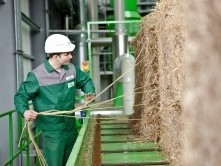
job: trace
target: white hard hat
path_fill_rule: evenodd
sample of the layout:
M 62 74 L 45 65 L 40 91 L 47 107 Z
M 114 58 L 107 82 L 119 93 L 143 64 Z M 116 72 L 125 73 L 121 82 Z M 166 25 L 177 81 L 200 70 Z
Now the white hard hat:
M 68 52 L 72 52 L 74 50 L 75 46 L 75 45 L 71 43 L 70 39 L 64 35 L 58 34 L 55 34 L 51 35 L 46 39 L 45 44 L 45 52 L 48 53 L 57 53 Z

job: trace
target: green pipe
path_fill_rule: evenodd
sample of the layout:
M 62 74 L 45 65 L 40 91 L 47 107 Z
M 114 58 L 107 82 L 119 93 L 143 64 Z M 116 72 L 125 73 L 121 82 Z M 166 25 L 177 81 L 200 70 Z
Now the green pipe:
M 21 154 L 22 151 L 28 146 L 29 146 L 29 144 L 33 142 L 29 141 L 28 140 L 27 144 L 19 148 L 20 150 L 16 152 L 16 154 L 5 163 L 4 166 L 8 166 L 11 162 L 12 163 L 13 160 L 20 154 Z M 37 133 L 34 137 L 34 138 L 38 137 L 41 133 L 40 131 L 39 133 Z
M 17 125 L 18 133 L 18 140 L 19 140 L 22 133 L 22 117 L 17 114 L 18 116 L 17 115 L 18 127 Z
M 30 147 L 28 143 L 26 150 L 26 166 L 29 166 L 30 164 Z M 26 140 L 29 141 L 29 138 L 28 129 L 26 129 Z
M 40 164 L 38 157 L 39 156 L 34 157 L 36 158 L 36 166 L 39 166 Z M 36 142 L 38 145 L 39 141 L 39 137 L 36 137 Z M 35 133 L 39 133 L 41 131 L 37 129 L 36 128 Z
M 0 114 L 0 118 L 8 115 L 16 111 L 14 110 L 13 110 Z
M 18 136 L 17 140 L 21 140 L 20 139 L 22 132 L 22 118 L 17 112 L 17 119 L 18 123 L 16 124 L 18 124 L 17 129 L 18 131 L 18 135 L 16 136 Z M 19 146 L 18 149 L 20 151 L 24 150 L 21 148 L 23 146 Z M 20 153 L 19 152 L 19 154 L 20 154 Z
M 4 164 L 5 166 L 8 165 L 12 166 L 13 164 L 13 160 L 26 148 L 27 157 L 26 162 L 27 160 L 27 165 L 30 165 L 30 156 L 29 151 L 30 153 L 29 146 L 29 145 L 31 142 L 27 133 L 26 134 L 27 144 L 21 147 L 18 147 L 19 149 L 14 156 L 13 139 L 14 138 L 13 131 L 13 118 L 12 114 L 16 111 L 15 110 L 11 110 L 11 111 L 6 112 L 2 114 L 0 114 L 0 118 L 4 117 L 5 116 L 9 116 L 9 155 L 10 159 Z M 18 116 L 18 140 L 19 140 L 21 135 L 22 129 L 22 117 L 20 116 Z M 37 134 L 33 137 L 35 138 L 39 136 L 40 132 L 37 131 Z
M 9 115 L 9 155 L 11 159 L 13 156 L 13 126 L 12 115 L 12 111 Z M 13 163 L 9 164 L 12 165 L 13 165 Z

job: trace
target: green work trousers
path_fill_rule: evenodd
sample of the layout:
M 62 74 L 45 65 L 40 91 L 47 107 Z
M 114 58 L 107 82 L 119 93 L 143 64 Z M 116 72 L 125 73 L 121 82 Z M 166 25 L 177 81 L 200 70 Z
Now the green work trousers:
M 74 144 L 78 135 L 77 130 L 75 131 L 68 131 L 70 132 L 64 131 L 42 131 L 43 145 L 43 154 L 46 160 L 48 166 L 65 166 L 66 163 L 72 150 Z

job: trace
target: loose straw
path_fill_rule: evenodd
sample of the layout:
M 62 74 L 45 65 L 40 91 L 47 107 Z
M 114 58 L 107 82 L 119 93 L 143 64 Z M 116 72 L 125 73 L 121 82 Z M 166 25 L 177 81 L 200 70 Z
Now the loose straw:
M 39 161 L 41 166 L 47 166 L 47 163 L 42 153 L 37 144 L 35 140 L 32 132 L 31 131 L 30 127 L 30 123 L 31 122 L 27 121 L 27 127 L 29 135 L 30 138 L 36 150 Z
M 101 105 L 114 100 L 118 98 L 120 98 L 126 95 L 131 95 L 135 94 L 134 95 L 142 93 L 145 93 L 145 91 L 141 91 L 143 92 L 129 93 L 124 93 L 124 94 L 119 96 L 105 101 L 90 105 L 91 106 L 87 106 L 83 105 L 75 109 L 68 111 L 64 111 L 52 110 L 36 113 L 39 115 L 51 115 L 66 114 L 70 114 L 80 110 L 84 110 L 94 108 L 97 106 Z M 134 89 L 135 91 L 139 89 L 147 87 L 149 85 L 145 85 L 141 86 L 137 88 Z
M 22 132 L 19 140 L 18 147 L 22 146 L 21 145 L 21 142 L 22 136 L 27 125 L 27 121 L 25 121 L 25 124 L 22 130 Z

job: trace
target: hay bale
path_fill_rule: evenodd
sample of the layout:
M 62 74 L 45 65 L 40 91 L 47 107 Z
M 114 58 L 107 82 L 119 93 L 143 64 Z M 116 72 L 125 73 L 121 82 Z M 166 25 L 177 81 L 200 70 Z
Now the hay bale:
M 143 139 L 154 141 L 158 140 L 159 120 L 158 112 L 159 108 L 159 102 L 158 79 L 158 67 L 157 48 L 157 41 L 155 33 L 155 29 L 153 24 L 150 24 L 150 22 L 154 22 L 151 17 L 147 16 L 142 19 L 142 29 L 140 33 L 135 40 L 135 50 L 139 50 L 136 52 L 137 58 L 137 63 L 140 63 L 136 67 L 136 79 L 137 81 L 135 89 L 140 88 L 136 91 L 143 92 L 140 98 L 140 94 L 135 95 L 135 105 L 142 103 L 144 105 L 139 108 L 139 116 L 142 119 L 136 123 L 133 128 L 137 131 Z M 142 34 L 141 46 L 137 45 L 139 38 Z M 138 53 L 141 49 L 142 51 L 140 55 Z M 137 110 L 135 107 L 135 116 Z
M 142 64 L 136 66 L 136 78 L 138 79 L 135 79 L 135 94 L 137 91 L 140 94 L 135 95 L 134 107 L 134 111 L 133 115 L 130 116 L 131 119 L 140 119 L 141 117 L 141 113 L 144 107 L 142 104 L 143 93 L 140 93 L 139 92 L 144 88 L 139 88 L 142 87 L 144 82 L 143 80 L 144 76 L 144 72 L 142 69 Z M 141 61 L 139 60 L 146 55 L 145 54 L 143 47 L 144 47 L 143 44 L 143 32 L 142 30 L 136 35 L 135 40 L 133 40 L 131 44 L 134 46 L 135 54 L 135 58 L 136 56 L 137 61 Z M 139 134 L 139 128 L 137 125 L 139 121 L 130 121 L 129 124 L 134 132 L 134 133 Z M 143 63 L 142 60 L 141 63 Z
M 183 94 L 184 82 L 184 72 L 183 68 L 184 62 L 184 58 L 183 47 L 184 43 L 183 30 L 184 26 L 183 21 L 183 12 L 181 7 L 177 0 L 162 0 L 156 6 L 154 12 L 143 18 L 142 23 L 143 45 L 137 47 L 141 47 L 145 46 L 145 63 L 140 67 L 141 71 L 137 70 L 136 78 L 140 81 L 139 73 L 143 72 L 142 84 L 147 85 L 143 90 L 142 102 L 149 105 L 145 105 L 141 112 L 141 121 L 137 125 L 140 129 L 140 133 L 145 139 L 150 140 L 158 141 L 162 148 L 169 158 L 172 165 L 181 165 L 181 154 L 183 142 L 183 139 L 181 131 L 182 127 L 181 114 L 182 113 L 181 104 Z M 138 48 L 139 51 L 141 48 Z
M 157 9 L 155 13 L 155 17 L 157 17 L 156 30 L 158 39 L 159 69 L 159 80 L 160 102 L 160 115 L 161 123 L 160 140 L 159 144 L 165 152 L 170 161 L 171 165 L 181 165 L 181 156 L 183 144 L 183 139 L 182 130 L 181 130 L 183 126 L 181 118 L 182 109 L 181 108 L 181 102 L 183 98 L 184 80 L 184 73 L 185 73 L 183 68 L 184 64 L 184 41 L 183 30 L 184 26 L 183 19 L 183 11 L 181 7 L 180 2 L 175 0 L 164 0 L 157 5 Z
M 220 155 L 221 151 L 220 135 L 221 122 L 220 118 L 221 114 L 221 73 L 220 75 L 221 67 L 221 9 L 220 11 L 221 1 L 212 0 L 196 1 L 186 0 L 187 8 L 187 15 L 188 13 L 187 23 L 188 27 L 187 32 L 186 46 L 187 50 L 187 64 L 186 68 L 187 72 L 186 77 L 186 91 L 183 104 L 184 110 L 184 117 L 185 127 L 184 132 L 185 136 L 184 165 L 187 166 L 191 165 L 200 166 L 204 165 L 207 166 L 214 165 L 212 166 L 220 165 L 221 161 Z
M 144 91 L 144 94 L 142 102 L 146 104 L 142 113 L 141 116 L 142 117 L 140 123 L 141 134 L 145 139 L 153 141 L 157 141 L 159 137 L 159 128 L 160 124 L 159 113 L 158 115 L 160 105 L 159 102 L 159 87 L 158 62 L 158 53 L 157 42 L 157 38 L 155 30 L 155 19 L 152 14 L 151 14 L 144 18 L 143 23 L 145 40 L 144 44 L 146 47 L 146 55 L 148 55 L 145 59 L 145 66 L 144 64 L 143 69 L 145 72 L 144 83 L 145 87 L 143 93 Z

